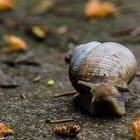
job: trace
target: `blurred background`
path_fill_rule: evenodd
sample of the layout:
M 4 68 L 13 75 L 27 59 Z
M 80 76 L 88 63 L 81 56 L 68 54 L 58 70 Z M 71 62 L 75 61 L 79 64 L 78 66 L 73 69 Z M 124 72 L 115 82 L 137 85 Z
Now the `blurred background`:
M 134 54 L 139 63 L 140 57 L 139 58 L 140 47 L 140 0 L 58 0 L 0 0 L 0 81 L 0 100 L 1 114 L 0 118 L 1 122 L 5 123 L 13 129 L 16 134 L 8 139 L 34 139 L 38 140 L 45 139 L 62 139 L 53 134 L 52 129 L 57 124 L 47 124 L 45 119 L 52 118 L 58 119 L 61 118 L 70 117 L 74 118 L 74 123 L 80 124 L 83 129 L 82 133 L 78 139 L 84 140 L 91 139 L 113 139 L 111 140 L 119 139 L 124 140 L 134 138 L 130 132 L 130 123 L 133 117 L 137 116 L 139 113 L 139 102 L 140 97 L 139 92 L 140 88 L 139 83 L 139 79 L 137 76 L 131 85 L 130 84 L 131 92 L 125 97 L 126 105 L 127 115 L 121 118 L 92 118 L 86 113 L 81 112 L 79 109 L 75 109 L 72 103 L 73 99 L 73 96 L 67 97 L 55 98 L 54 93 L 65 91 L 71 92 L 73 88 L 69 80 L 68 74 L 69 62 L 69 56 L 73 48 L 79 44 L 86 43 L 90 41 L 109 42 L 113 41 L 124 45 L 130 49 Z

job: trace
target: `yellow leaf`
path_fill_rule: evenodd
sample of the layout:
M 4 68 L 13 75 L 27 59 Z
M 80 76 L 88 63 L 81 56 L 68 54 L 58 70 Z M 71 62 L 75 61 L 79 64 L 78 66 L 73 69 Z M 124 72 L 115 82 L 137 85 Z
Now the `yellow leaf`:
M 135 139 L 136 140 L 140 140 L 140 117 L 137 117 L 139 118 L 134 119 L 131 125 L 131 129 L 134 135 Z
M 1 123 L 0 124 L 0 137 L 4 137 L 8 135 L 13 135 L 14 133 L 12 129 L 8 128 L 5 124 Z
M 46 33 L 45 32 L 41 27 L 37 26 L 33 26 L 32 28 L 32 32 L 36 37 L 41 38 L 45 38 Z
M 50 80 L 47 82 L 47 86 L 53 86 L 55 84 L 54 80 Z
M 91 0 L 86 4 L 85 9 L 85 16 L 88 17 L 103 18 L 110 16 L 114 16 L 116 14 L 117 10 L 117 9 L 113 3 L 107 2 L 101 2 L 98 0 Z
M 0 11 L 4 11 L 11 10 L 14 8 L 14 5 L 12 1 L 10 0 L 0 0 Z
M 3 50 L 1 51 L 8 52 L 10 53 L 11 52 L 16 52 L 25 51 L 27 48 L 27 46 L 25 42 L 20 38 L 13 35 L 4 35 L 4 37 L 3 37 L 5 41 L 9 46 L 9 47 L 1 49 Z
M 48 11 L 52 9 L 54 5 L 54 0 L 40 0 L 32 10 L 32 12 L 36 14 L 40 14 Z

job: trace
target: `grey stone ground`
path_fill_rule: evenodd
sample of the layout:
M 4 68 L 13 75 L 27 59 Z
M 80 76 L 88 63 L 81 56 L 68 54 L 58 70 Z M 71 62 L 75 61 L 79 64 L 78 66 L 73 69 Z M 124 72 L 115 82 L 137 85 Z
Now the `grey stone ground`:
M 127 113 L 121 118 L 109 117 L 105 116 L 99 117 L 93 117 L 73 106 L 73 96 L 67 97 L 54 98 L 53 95 L 56 92 L 71 89 L 72 87 L 68 78 L 68 65 L 64 61 L 64 57 L 70 45 L 72 44 L 76 45 L 93 40 L 104 42 L 105 41 L 113 41 L 121 43 L 132 50 L 135 55 L 138 62 L 138 66 L 139 68 L 140 52 L 140 43 L 136 43 L 136 38 L 132 38 L 130 35 L 122 37 L 112 38 L 109 33 L 127 28 L 136 27 L 140 25 L 140 0 L 122 0 L 122 3 L 120 7 L 121 13 L 116 18 L 104 19 L 106 20 L 88 22 L 81 16 L 83 7 L 86 1 L 82 0 L 72 0 L 70 1 L 62 0 L 62 3 L 57 5 L 57 9 L 62 10 L 65 8 L 72 10 L 76 16 L 72 14 L 68 16 L 61 16 L 56 13 L 43 14 L 40 16 L 32 16 L 31 12 L 31 8 L 35 1 L 35 0 L 28 1 L 24 0 L 17 0 L 18 5 L 15 11 L 8 13 L 0 13 L 0 17 L 6 20 L 19 18 L 28 20 L 34 23 L 45 24 L 52 28 L 56 28 L 66 24 L 71 30 L 72 37 L 67 36 L 48 36 L 45 42 L 41 43 L 38 43 L 28 36 L 21 30 L 10 29 L 3 25 L 0 25 L 0 35 L 7 34 L 12 34 L 21 36 L 28 42 L 29 50 L 34 52 L 34 56 L 42 65 L 41 67 L 21 65 L 14 67 L 10 67 L 5 64 L 0 63 L 1 68 L 5 74 L 12 77 L 18 81 L 21 86 L 15 89 L 0 89 L 0 121 L 6 124 L 15 131 L 15 136 L 8 139 L 27 140 L 56 140 L 63 139 L 62 137 L 56 136 L 52 133 L 52 128 L 65 124 L 69 124 L 70 123 L 54 124 L 45 123 L 47 118 L 55 118 L 57 119 L 67 117 L 74 117 L 74 124 L 79 124 L 82 128 L 82 132 L 79 136 L 79 138 L 74 138 L 72 139 L 89 140 L 132 140 L 133 138 L 130 129 L 130 124 L 132 119 L 140 114 L 140 85 L 139 87 L 140 78 L 136 77 L 130 85 L 130 92 L 125 94 L 126 109 Z M 54 79 L 56 83 L 54 87 L 49 88 L 45 85 L 49 79 Z M 32 80 L 37 74 L 41 74 L 43 78 L 37 83 L 33 83 Z M 24 93 L 26 96 L 25 100 L 21 99 L 20 94 Z M 1 52 L 0 55 L 1 60 L 7 56 Z M 59 59 L 55 59 L 55 54 L 59 55 Z M 2 43 L 2 38 L 1 36 L 0 41 Z

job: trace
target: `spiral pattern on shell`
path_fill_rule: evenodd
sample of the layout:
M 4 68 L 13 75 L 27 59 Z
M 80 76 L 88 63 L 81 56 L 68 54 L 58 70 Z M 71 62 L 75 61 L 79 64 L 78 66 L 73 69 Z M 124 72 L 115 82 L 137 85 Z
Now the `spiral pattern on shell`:
M 80 85 L 76 85 L 78 80 L 83 80 L 87 82 L 95 83 L 104 82 L 112 82 L 117 86 L 126 86 L 133 78 L 136 72 L 137 65 L 135 57 L 129 49 L 117 43 L 109 42 L 105 43 L 95 42 L 89 42 L 91 43 L 84 44 L 79 46 L 75 48 L 72 54 L 71 63 L 70 62 L 69 73 L 70 79 L 74 87 L 79 91 L 80 91 L 82 87 L 79 88 Z
M 106 111 L 112 114 L 112 113 L 118 116 L 122 116 L 125 112 L 125 105 L 124 103 L 123 92 L 129 91 L 127 86 L 131 81 L 136 73 L 137 65 L 135 57 L 129 49 L 117 43 L 109 42 L 105 43 L 95 42 L 88 42 L 90 43 L 80 45 L 76 47 L 73 51 L 70 63 L 69 72 L 69 77 L 71 82 L 74 87 L 80 94 L 78 94 L 75 98 L 77 105 L 86 110 L 90 113 L 93 114 L 97 114 L 103 111 L 108 110 Z

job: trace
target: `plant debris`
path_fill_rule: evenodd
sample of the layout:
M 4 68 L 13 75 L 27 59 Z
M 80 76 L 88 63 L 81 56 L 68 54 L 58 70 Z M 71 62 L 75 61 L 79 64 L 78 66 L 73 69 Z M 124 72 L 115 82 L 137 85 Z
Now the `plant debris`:
M 28 65 L 39 66 L 41 65 L 39 62 L 31 60 L 32 56 L 33 58 L 33 53 L 32 52 L 28 52 L 26 53 L 21 55 L 20 53 L 17 57 L 17 54 L 15 58 L 15 55 L 14 57 L 10 57 L 5 59 L 2 59 L 2 62 L 7 64 L 8 65 L 13 67 L 20 64 L 24 65 Z
M 42 76 L 40 75 L 36 76 L 33 80 L 33 82 L 39 82 L 41 80 Z
M 59 35 L 66 35 L 64 34 L 68 33 L 69 30 L 67 26 L 65 26 L 65 25 L 60 27 L 56 30 L 56 34 Z
M 27 52 L 29 53 L 26 53 L 17 57 L 16 56 L 15 63 L 23 63 L 29 60 L 33 57 L 33 53 L 31 52 Z
M 77 91 L 73 90 L 71 91 L 66 91 L 58 93 L 56 93 L 55 92 L 54 97 L 57 97 L 68 96 L 77 94 Z
M 67 122 L 74 121 L 74 119 L 72 118 L 66 118 L 64 119 L 54 119 L 56 120 L 49 119 L 45 121 L 48 123 L 58 123 Z
M 135 29 L 133 28 L 127 28 L 129 29 L 125 29 L 115 32 L 111 33 L 111 36 L 115 37 L 128 35 Z
M 33 35 L 35 36 L 33 37 L 37 37 L 36 38 L 44 40 L 46 35 L 46 33 L 44 29 L 38 26 L 33 26 L 31 30 Z
M 66 125 L 68 126 L 57 127 L 53 129 L 53 132 L 58 135 L 64 136 L 73 137 L 77 136 L 81 131 L 81 127 L 78 125 Z
M 12 129 L 8 128 L 5 124 L 1 123 L 0 124 L 0 137 L 5 137 L 9 135 L 13 135 L 14 133 Z
M 46 35 L 48 32 L 48 28 L 45 26 L 34 25 L 30 27 L 26 27 L 24 28 L 25 34 L 26 32 L 28 36 L 29 35 L 38 41 L 42 41 L 45 40 Z
M 134 28 L 131 32 L 131 36 L 134 37 L 140 36 L 140 27 L 138 27 Z
M 24 100 L 26 99 L 26 96 L 23 92 L 21 95 L 20 93 L 20 98 Z
M 131 130 L 135 138 L 135 140 L 140 140 L 140 117 L 137 118 L 132 121 L 131 128 Z
M 135 39 L 135 38 L 140 36 L 140 27 L 135 27 L 131 28 L 125 29 L 115 32 L 114 32 L 110 35 L 114 37 L 123 36 L 128 36 L 129 35 Z
M 13 4 L 12 0 L 0 0 L 0 11 L 8 11 L 13 9 L 14 7 L 14 2 Z
M 49 87 L 54 86 L 55 83 L 54 80 L 49 80 L 47 83 L 48 88 Z
M 55 3 L 54 0 L 42 0 L 38 2 L 37 3 L 35 6 L 34 8 L 33 6 L 32 12 L 35 14 L 41 14 L 49 11 L 53 8 Z
M 100 0 L 88 0 L 90 1 L 86 4 L 85 9 L 85 16 L 88 18 L 92 17 L 99 18 L 104 18 L 109 16 L 113 16 L 116 15 L 117 11 L 117 9 L 115 5 L 113 3 L 109 2 L 100 2 Z
M 27 44 L 20 38 L 16 36 L 12 35 L 4 35 L 3 37 L 5 42 L 10 46 L 6 48 L 2 48 L 2 51 L 9 53 L 15 52 L 19 52 L 27 50 Z

